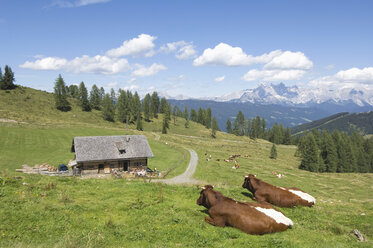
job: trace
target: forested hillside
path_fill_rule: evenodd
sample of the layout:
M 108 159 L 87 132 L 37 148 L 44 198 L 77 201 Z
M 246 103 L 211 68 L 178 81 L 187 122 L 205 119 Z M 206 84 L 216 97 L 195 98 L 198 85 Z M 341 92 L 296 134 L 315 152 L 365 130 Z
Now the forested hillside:
M 315 129 L 320 130 L 326 130 L 330 132 L 336 130 L 350 134 L 354 132 L 358 132 L 364 135 L 373 134 L 373 111 L 363 113 L 349 113 L 345 112 L 337 114 L 315 121 L 297 126 L 292 129 L 292 134 L 299 134 L 303 132 L 308 131 Z

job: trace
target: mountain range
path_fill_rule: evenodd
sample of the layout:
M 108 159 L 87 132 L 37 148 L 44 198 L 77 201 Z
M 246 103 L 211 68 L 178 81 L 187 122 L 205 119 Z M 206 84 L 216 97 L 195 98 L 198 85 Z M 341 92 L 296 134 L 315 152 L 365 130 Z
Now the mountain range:
M 373 111 L 373 91 L 364 88 L 344 87 L 331 89 L 311 88 L 306 88 L 295 86 L 287 86 L 283 83 L 277 84 L 262 84 L 253 89 L 248 89 L 217 97 L 201 98 L 189 98 L 181 95 L 176 97 L 165 96 L 172 105 L 175 105 L 182 109 L 186 106 L 197 109 L 200 107 L 205 108 L 211 107 L 213 116 L 217 118 L 220 129 L 225 130 L 227 118 L 233 120 L 240 109 L 246 117 L 252 118 L 258 115 L 265 118 L 269 127 L 276 122 L 292 127 L 305 123 L 320 119 L 337 113 L 344 112 L 355 113 Z

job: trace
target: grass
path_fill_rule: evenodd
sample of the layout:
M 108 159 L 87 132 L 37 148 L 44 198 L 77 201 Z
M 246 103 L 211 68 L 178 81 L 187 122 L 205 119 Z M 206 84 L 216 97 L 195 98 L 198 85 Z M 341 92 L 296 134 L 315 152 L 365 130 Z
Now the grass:
M 185 129 L 180 118 L 175 125 L 171 122 L 169 134 L 163 135 L 158 132 L 162 118 L 144 124 L 145 132 L 125 131 L 122 124 L 100 122 L 98 113 L 90 113 L 90 117 L 73 119 L 56 117 L 46 111 L 43 124 L 33 115 L 38 107 L 34 105 L 29 112 L 15 109 L 7 112 L 2 111 L 0 117 L 24 121 L 31 124 L 20 124 L 4 123 L 0 124 L 0 183 L 0 247 L 244 247 L 373 247 L 373 174 L 352 174 L 312 173 L 298 169 L 299 161 L 294 156 L 295 146 L 277 146 L 278 156 L 276 160 L 269 159 L 271 143 L 265 141 L 233 136 L 219 132 L 216 139 L 211 139 L 209 130 L 192 122 L 189 129 Z M 247 190 L 242 188 L 243 178 L 249 172 L 270 183 L 281 186 L 296 186 L 313 195 L 318 202 L 311 208 L 300 207 L 281 210 L 295 223 L 294 227 L 286 232 L 253 237 L 233 228 L 218 228 L 205 223 L 204 219 L 207 214 L 204 208 L 196 205 L 200 190 L 195 186 L 173 186 L 141 181 L 128 181 L 121 179 L 88 179 L 49 177 L 15 174 L 14 169 L 25 163 L 32 165 L 45 162 L 55 165 L 68 162 L 73 155 L 70 151 L 72 136 L 95 135 L 114 135 L 126 133 L 140 133 L 147 136 L 155 157 L 149 161 L 151 167 L 163 170 L 172 169 L 168 176 L 181 174 L 185 169 L 190 156 L 183 147 L 193 148 L 198 154 L 199 161 L 195 177 L 204 182 L 214 184 L 217 190 L 228 196 L 241 201 L 251 201 Z M 233 163 L 227 163 L 222 160 L 234 154 L 241 154 L 237 159 L 241 167 L 237 170 L 232 170 Z M 367 238 L 367 242 L 358 242 L 352 231 L 357 229 Z M 280 179 L 272 175 L 273 170 L 286 176 Z M 14 176 L 23 176 L 15 180 Z M 207 161 L 210 154 L 212 159 Z

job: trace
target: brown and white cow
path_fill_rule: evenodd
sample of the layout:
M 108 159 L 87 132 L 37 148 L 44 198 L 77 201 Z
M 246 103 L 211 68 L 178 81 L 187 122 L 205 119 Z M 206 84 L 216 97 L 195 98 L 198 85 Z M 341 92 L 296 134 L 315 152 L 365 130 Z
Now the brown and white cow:
M 299 205 L 311 207 L 316 203 L 315 198 L 303 191 L 295 187 L 289 188 L 275 186 L 265 182 L 257 178 L 254 175 L 250 174 L 247 176 L 245 176 L 245 180 L 242 187 L 247 189 L 254 195 L 253 199 L 259 202 L 267 202 L 280 207 L 291 207 Z
M 239 202 L 224 196 L 221 192 L 215 191 L 211 185 L 206 185 L 200 193 L 200 197 L 197 201 L 197 205 L 202 205 L 208 209 L 209 216 L 204 217 L 206 222 L 213 225 L 222 227 L 229 226 L 237 228 L 249 234 L 255 234 L 260 235 L 264 234 L 284 231 L 293 225 L 293 222 L 279 211 L 266 204 L 262 205 L 257 203 L 252 204 Z

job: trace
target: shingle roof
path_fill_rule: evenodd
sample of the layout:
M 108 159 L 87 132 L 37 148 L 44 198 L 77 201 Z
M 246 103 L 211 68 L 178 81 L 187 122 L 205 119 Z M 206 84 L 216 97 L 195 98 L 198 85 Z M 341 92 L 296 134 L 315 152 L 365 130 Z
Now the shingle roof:
M 145 136 L 141 135 L 125 135 L 121 136 L 98 136 L 76 137 L 73 138 L 73 142 L 71 150 L 73 153 L 75 150 L 76 158 L 77 162 L 97 161 L 108 160 L 121 160 L 133 158 L 138 158 L 153 157 L 153 154 L 147 140 Z

